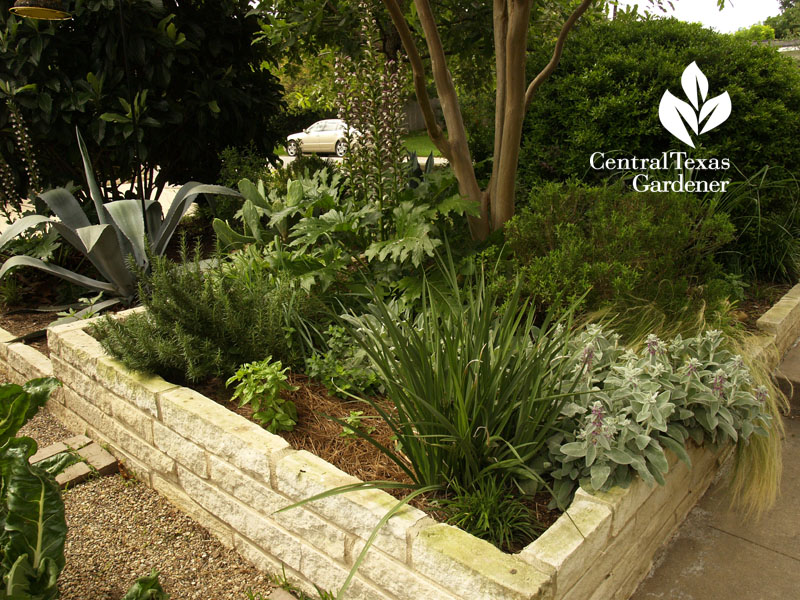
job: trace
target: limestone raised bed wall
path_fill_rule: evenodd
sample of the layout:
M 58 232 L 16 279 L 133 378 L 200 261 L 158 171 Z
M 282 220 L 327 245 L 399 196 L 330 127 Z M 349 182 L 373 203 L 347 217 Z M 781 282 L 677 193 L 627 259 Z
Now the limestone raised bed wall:
M 50 360 L 27 346 L 2 344 L 0 364 L 9 380 L 21 382 L 33 376 L 54 374 L 65 384 L 49 404 L 49 410 L 75 433 L 83 433 L 108 446 L 129 470 L 259 567 L 273 574 L 284 570 L 288 580 L 313 593 L 313 584 L 332 591 L 339 588 L 372 529 L 396 501 L 388 494 L 373 489 L 337 496 L 276 515 L 278 509 L 333 487 L 358 481 L 310 453 L 292 449 L 287 442 L 192 390 L 152 377 L 134 374 L 105 354 L 98 342 L 84 331 L 89 321 L 52 328 L 49 333 Z M 690 470 L 673 456 L 666 486 L 649 487 L 638 479 L 627 489 L 615 488 L 606 493 L 590 494 L 580 489 L 568 511 L 547 532 L 516 555 L 506 555 L 489 544 L 450 526 L 436 523 L 419 510 L 408 506 L 388 521 L 360 568 L 346 597 L 371 599 L 572 600 L 626 600 L 649 570 L 657 550 L 668 539 L 708 487 L 726 454 L 696 447 L 689 451 L 694 467 Z

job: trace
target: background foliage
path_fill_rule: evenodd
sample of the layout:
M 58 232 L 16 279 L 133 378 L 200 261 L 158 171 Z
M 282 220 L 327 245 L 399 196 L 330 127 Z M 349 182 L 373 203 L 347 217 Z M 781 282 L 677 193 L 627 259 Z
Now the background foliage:
M 74 144 L 75 126 L 83 132 L 101 180 L 128 179 L 134 169 L 132 111 L 137 110 L 140 124 L 139 153 L 148 167 L 161 169 L 153 185 L 196 179 L 213 179 L 219 168 L 218 152 L 227 146 L 253 143 L 257 149 L 270 154 L 277 138 L 274 116 L 282 107 L 281 88 L 266 66 L 276 58 L 268 43 L 252 44 L 253 35 L 258 28 L 257 17 L 247 16 L 250 6 L 245 0 L 166 0 L 161 7 L 147 0 L 130 0 L 123 3 L 131 82 L 126 77 L 117 0 L 77 0 L 71 5 L 72 21 L 50 22 L 16 18 L 7 11 L 13 2 L 2 0 L 0 4 L 0 95 L 15 100 L 27 122 L 38 157 L 45 188 L 80 180 L 80 159 Z M 27 181 L 10 130 L 6 105 L 0 106 L 0 151 L 13 170 L 20 193 L 26 193 Z
M 782 0 L 781 5 L 782 11 L 779 15 L 765 19 L 764 25 L 773 27 L 775 33 L 775 37 L 779 39 L 792 39 L 800 37 L 800 4 L 795 0 Z
M 686 301 L 691 294 L 709 297 L 730 292 L 722 280 L 715 290 L 709 283 L 722 277 L 722 271 L 713 254 L 733 239 L 733 228 L 726 214 L 717 212 L 695 195 L 672 193 L 639 193 L 626 190 L 623 184 L 600 186 L 549 183 L 538 186 L 532 190 L 528 201 L 507 225 L 505 232 L 513 272 L 519 273 L 525 293 L 536 299 L 538 305 L 565 308 L 580 300 L 582 308 L 595 309 L 606 303 L 633 297 L 666 304 Z
M 800 136 L 800 72 L 791 60 L 781 56 L 771 47 L 755 46 L 744 40 L 673 19 L 636 20 L 620 18 L 610 22 L 597 22 L 578 28 L 570 39 L 558 69 L 534 99 L 525 125 L 520 163 L 520 181 L 527 189 L 538 179 L 564 180 L 573 175 L 589 182 L 602 180 L 610 173 L 589 169 L 589 157 L 594 151 L 621 152 L 623 156 L 656 157 L 669 150 L 692 150 L 673 138 L 659 123 L 658 106 L 665 89 L 679 92 L 681 73 L 694 60 L 709 79 L 711 96 L 729 91 L 734 111 L 724 126 L 702 137 L 695 156 L 727 158 L 748 177 L 767 165 L 782 166 L 793 172 L 800 170 L 800 147 L 795 142 Z M 528 64 L 529 73 L 539 72 L 544 58 L 536 54 Z M 738 178 L 736 173 L 715 172 L 715 179 Z

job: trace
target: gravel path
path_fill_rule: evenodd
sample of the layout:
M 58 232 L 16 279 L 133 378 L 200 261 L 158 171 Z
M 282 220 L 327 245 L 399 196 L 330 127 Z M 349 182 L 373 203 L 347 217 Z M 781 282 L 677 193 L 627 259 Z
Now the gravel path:
M 65 549 L 66 565 L 59 579 L 62 600 L 119 600 L 138 577 L 148 574 L 152 568 L 161 572 L 160 581 L 172 600 L 248 600 L 247 590 L 266 598 L 272 588 L 268 577 L 234 552 L 225 548 L 204 529 L 142 483 L 116 475 L 91 480 L 64 492 L 68 533 Z M 19 433 L 35 438 L 41 448 L 71 436 L 48 412 L 41 411 Z

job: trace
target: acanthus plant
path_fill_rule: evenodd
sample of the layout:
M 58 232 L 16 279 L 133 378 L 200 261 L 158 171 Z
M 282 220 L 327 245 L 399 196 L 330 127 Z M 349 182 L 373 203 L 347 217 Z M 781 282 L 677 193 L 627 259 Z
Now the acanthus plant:
M 349 177 L 353 193 L 363 202 L 375 204 L 378 208 L 379 224 L 377 235 L 379 242 L 387 239 L 383 211 L 397 204 L 398 198 L 405 186 L 403 163 L 406 153 L 402 142 L 405 132 L 401 81 L 402 67 L 395 59 L 386 60 L 376 47 L 379 39 L 377 22 L 366 4 L 361 2 L 360 9 L 363 15 L 359 34 L 362 41 L 361 54 L 356 57 L 344 56 L 335 60 L 336 104 L 338 116 L 348 124 L 348 152 L 344 160 L 344 171 Z

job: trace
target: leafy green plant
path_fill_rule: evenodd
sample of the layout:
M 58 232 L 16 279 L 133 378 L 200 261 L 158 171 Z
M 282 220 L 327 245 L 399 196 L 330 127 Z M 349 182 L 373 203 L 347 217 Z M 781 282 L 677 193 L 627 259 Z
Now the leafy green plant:
M 374 204 L 377 208 L 376 241 L 386 241 L 387 235 L 384 213 L 395 207 L 405 186 L 402 161 L 406 152 L 403 140 L 405 133 L 401 86 L 403 65 L 380 52 L 380 33 L 371 8 L 364 3 L 358 33 L 362 44 L 356 56 L 337 56 L 334 69 L 337 89 L 336 104 L 339 117 L 360 134 L 355 135 L 349 129 L 347 135 L 348 151 L 344 158 L 343 167 L 352 187 L 352 192 L 360 204 Z
M 22 386 L 15 384 L 0 384 L 0 446 L 4 445 L 10 440 L 14 438 L 21 427 L 37 413 L 39 409 L 46 403 L 52 392 L 61 384 L 55 378 L 45 378 L 31 380 Z
M 30 196 L 34 196 L 42 191 L 42 180 L 29 130 L 18 105 L 14 102 L 13 97 L 18 90 L 14 90 L 5 102 L 14 139 L 14 145 L 20 156 L 20 161 L 24 166 L 24 171 L 27 176 Z M 0 210 L 7 222 L 11 222 L 23 213 L 23 198 L 18 191 L 13 169 L 0 154 L 0 196 L 2 203 Z
M 186 213 L 197 195 L 204 193 L 237 195 L 235 191 L 219 186 L 204 185 L 194 182 L 187 183 L 176 193 L 164 216 L 160 202 L 149 200 L 121 200 L 105 203 L 92 171 L 91 161 L 80 133 L 76 131 L 83 161 L 87 183 L 99 223 L 92 225 L 80 204 L 66 188 L 58 188 L 44 193 L 40 196 L 58 218 L 35 215 L 26 216 L 13 223 L 0 237 L 0 248 L 25 230 L 47 222 L 68 242 L 92 263 L 106 281 L 91 278 L 29 256 L 16 256 L 7 260 L 0 269 L 0 278 L 13 267 L 24 266 L 33 267 L 81 286 L 107 293 L 113 297 L 104 306 L 121 301 L 132 303 L 135 294 L 138 273 L 150 267 L 150 255 L 162 256 L 181 219 Z M 130 268 L 127 257 L 132 255 L 137 269 Z
M 0 589 L 0 598 L 18 598 L 28 600 L 50 600 L 58 596 L 57 579 L 64 565 L 64 544 L 67 530 L 60 490 L 53 475 L 39 466 L 30 464 L 29 459 L 37 450 L 36 442 L 29 437 L 14 438 L 21 426 L 36 414 L 59 384 L 55 378 L 34 379 L 21 386 L 14 384 L 0 384 L 0 476 L 2 480 L 0 487 L 0 573 L 3 583 Z M 49 461 L 48 467 L 55 472 L 72 457 L 62 456 Z
M 518 491 L 503 481 L 499 481 L 493 477 L 484 477 L 475 482 L 467 490 L 455 481 L 451 486 L 449 496 L 436 502 L 442 506 L 448 522 L 475 536 L 488 541 L 504 551 L 511 552 L 516 547 L 527 544 L 535 539 L 544 528 L 535 518 L 530 508 L 525 504 Z
M 283 367 L 281 361 L 275 361 L 270 356 L 258 362 L 243 364 L 226 383 L 226 387 L 237 382 L 232 400 L 239 399 L 239 406 L 251 405 L 254 410 L 253 417 L 272 433 L 283 431 L 291 431 L 297 423 L 297 411 L 294 403 L 282 397 L 283 392 L 295 391 L 299 388 L 288 383 L 286 372 L 289 367 Z
M 767 185 L 787 179 L 786 173 L 795 174 L 800 166 L 800 150 L 790 142 L 800 136 L 800 74 L 794 61 L 771 46 L 754 43 L 674 19 L 641 19 L 621 16 L 612 21 L 597 21 L 576 29 L 558 69 L 531 102 L 530 117 L 525 122 L 520 158 L 519 184 L 525 193 L 537 188 L 542 180 L 563 181 L 575 178 L 596 186 L 614 173 L 589 167 L 589 157 L 595 152 L 617 153 L 623 157 L 661 157 L 663 152 L 689 152 L 687 157 L 728 159 L 731 166 L 725 170 L 697 171 L 698 179 L 752 181 L 766 165 L 775 166 L 766 173 L 758 199 L 727 206 L 727 211 L 737 228 L 737 242 L 725 249 L 742 262 L 741 271 L 750 276 L 791 280 L 796 261 L 786 251 L 798 252 L 796 242 L 800 219 L 797 209 L 797 192 Z M 695 60 L 715 89 L 727 91 L 736 110 L 720 134 L 703 137 L 702 144 L 693 150 L 675 139 L 659 124 L 657 107 L 665 90 L 677 85 L 684 69 Z M 529 63 L 528 73 L 536 73 L 544 65 L 543 54 Z M 774 132 L 764 139 L 763 131 Z
M 535 314 L 515 289 L 501 312 L 497 310 L 498 298 L 487 285 L 487 275 L 482 271 L 462 281 L 451 259 L 441 265 L 443 285 L 435 287 L 423 281 L 422 311 L 416 318 L 398 317 L 391 305 L 379 295 L 375 295 L 366 315 L 345 317 L 353 335 L 372 360 L 394 410 L 389 412 L 376 403 L 370 402 L 392 430 L 402 447 L 403 457 L 388 448 L 377 445 L 408 474 L 416 486 L 446 486 L 456 481 L 467 490 L 483 476 L 509 476 L 520 484 L 540 481 L 539 476 L 526 465 L 543 450 L 569 394 L 561 389 L 576 379 L 557 358 L 565 350 L 570 328 L 546 315 L 538 327 Z
M 665 150 L 690 151 L 660 126 L 657 107 L 665 90 L 676 87 L 686 66 L 696 61 L 715 89 L 728 92 L 736 109 L 720 135 L 705 137 L 693 156 L 699 158 L 729 158 L 732 168 L 714 172 L 713 179 L 738 179 L 740 171 L 748 178 L 768 164 L 796 172 L 800 164 L 800 149 L 790 143 L 800 135 L 800 73 L 792 60 L 775 49 L 674 19 L 646 19 L 619 15 L 614 21 L 598 20 L 576 28 L 557 70 L 533 98 L 523 132 L 519 179 L 526 192 L 542 179 L 562 181 L 575 177 L 596 185 L 612 173 L 590 169 L 589 158 L 593 152 L 624 152 L 623 156 L 660 157 Z M 549 57 L 548 52 L 530 56 L 528 74 L 537 74 Z M 789 206 L 791 200 L 774 194 L 769 201 Z M 763 131 L 773 132 L 764 139 Z
M 349 415 L 343 418 L 342 420 L 345 425 L 343 425 L 340 437 L 353 439 L 357 437 L 355 430 L 356 427 L 367 435 L 371 435 L 377 429 L 373 426 L 364 426 L 363 423 L 366 418 L 363 411 L 350 411 Z
M 169 594 L 165 593 L 158 579 L 159 572 L 153 569 L 150 574 L 139 578 L 123 597 L 122 600 L 169 600 Z
M 378 377 L 366 352 L 355 341 L 342 325 L 331 325 L 325 333 L 325 340 L 326 350 L 314 353 L 306 359 L 306 371 L 309 376 L 323 383 L 331 394 L 343 397 L 356 393 L 380 392 L 382 388 L 379 384 Z
M 85 133 L 100 185 L 118 200 L 117 182 L 132 181 L 137 168 L 142 167 L 146 198 L 160 192 L 166 182 L 216 179 L 219 168 L 219 153 L 224 147 L 252 144 L 257 152 L 268 154 L 281 139 L 282 88 L 272 73 L 277 49 L 267 40 L 253 44 L 253 34 L 259 31 L 259 18 L 247 3 L 225 0 L 211 4 L 176 2 L 135 2 L 118 5 L 105 0 L 85 0 L 71 3 L 69 36 L 60 24 L 41 20 L 34 23 L 11 14 L 8 9 L 14 2 L 3 1 L 0 8 L 0 96 L 9 97 L 15 90 L 24 89 L 13 97 L 28 123 L 42 176 L 42 189 L 26 189 L 22 150 L 14 149 L 8 113 L 0 102 L 0 150 L 15 173 L 21 197 L 32 198 L 43 189 L 81 178 L 80 157 L 73 143 L 76 125 Z M 139 117 L 138 140 L 131 119 L 135 111 Z M 128 44 L 119 43 L 123 32 Z
M 767 437 L 776 433 L 768 407 L 766 387 L 755 387 L 742 359 L 723 347 L 724 336 L 718 331 L 708 331 L 697 337 L 684 339 L 679 335 L 668 344 L 651 334 L 640 351 L 622 348 L 617 337 L 593 326 L 572 341 L 568 361 L 571 370 L 583 373 L 575 401 L 565 404 L 562 411 L 565 419 L 559 432 L 549 440 L 548 470 L 554 481 L 555 498 L 565 502 L 578 484 L 601 491 L 615 485 L 628 486 L 634 473 L 650 484 L 657 482 L 663 485 L 668 466 L 665 450 L 669 449 L 685 462 L 691 464 L 685 446 L 690 440 L 699 445 L 707 443 L 716 447 L 729 442 L 746 446 L 752 435 Z
M 285 275 L 280 277 L 247 261 L 216 257 L 206 269 L 201 266 L 198 253 L 191 261 L 184 249 L 182 265 L 154 256 L 152 273 L 142 276 L 139 297 L 147 312 L 131 315 L 123 321 L 106 319 L 95 325 L 93 331 L 105 349 L 131 369 L 158 374 L 173 381 L 196 381 L 211 377 L 229 378 L 241 364 L 260 360 L 267 354 L 288 365 L 301 364 L 304 351 L 301 338 L 302 318 L 325 325 L 327 318 L 319 299 L 310 297 L 294 280 Z
M 282 567 L 282 573 L 271 575 L 270 580 L 276 586 L 295 595 L 301 600 L 312 600 L 312 598 L 305 594 L 298 588 L 290 583 L 285 572 L 285 568 Z M 336 600 L 336 595 L 331 592 L 322 590 L 315 584 L 314 586 L 319 600 Z M 254 595 L 251 590 L 247 590 L 247 600 L 268 600 L 259 593 Z
M 530 467 L 557 426 L 563 404 L 571 397 L 569 382 L 577 383 L 580 373 L 568 373 L 566 361 L 556 360 L 566 352 L 570 333 L 567 320 L 555 322 L 547 315 L 539 327 L 527 302 L 521 301 L 517 287 L 502 310 L 498 310 L 498 297 L 486 284 L 486 273 L 478 271 L 465 280 L 459 276 L 449 251 L 446 260 L 439 260 L 441 284 L 433 286 L 426 277 L 422 284 L 421 312 L 416 316 L 398 311 L 397 304 L 374 292 L 367 314 L 344 317 L 355 339 L 369 355 L 385 388 L 392 411 L 366 398 L 391 430 L 402 452 L 382 445 L 360 426 L 333 419 L 376 447 L 398 465 L 412 479 L 410 484 L 382 481 L 351 484 L 332 489 L 282 509 L 287 510 L 337 494 L 366 489 L 402 489 L 410 491 L 385 514 L 373 530 L 338 594 L 341 598 L 381 528 L 400 509 L 420 494 L 444 491 L 453 486 L 478 495 L 482 479 L 493 479 L 497 485 L 536 490 L 545 483 L 540 473 Z
M 61 453 L 32 465 L 29 460 L 37 451 L 37 443 L 29 437 L 15 437 L 21 427 L 37 413 L 60 383 L 55 377 L 30 380 L 22 386 L 15 384 L 0 384 L 0 525 L 0 580 L 0 600 L 54 600 L 59 594 L 57 579 L 65 564 L 64 547 L 67 531 L 63 500 L 55 476 L 76 459 L 71 453 Z M 148 576 L 139 579 L 121 600 L 169 600 L 158 581 L 158 573 L 154 571 Z
M 735 238 L 720 251 L 721 257 L 731 269 L 752 279 L 794 281 L 800 274 L 800 211 L 797 201 L 800 197 L 800 180 L 785 169 L 765 166 L 756 173 L 732 183 L 727 191 L 715 194 L 706 201 L 715 204 L 717 210 L 727 213 L 736 229 Z M 778 196 L 787 201 L 788 209 L 781 211 L 769 211 L 770 198 Z
M 443 172 L 417 171 L 408 167 L 404 190 L 397 206 L 387 208 L 375 203 L 360 202 L 341 182 L 340 174 L 324 169 L 316 172 L 311 178 L 288 181 L 286 195 L 282 196 L 274 190 L 267 193 L 265 184 L 242 180 L 239 187 L 247 198 L 242 210 L 243 232 L 234 231 L 229 224 L 215 219 L 214 228 L 224 246 L 237 248 L 247 244 L 255 244 L 264 249 L 266 262 L 277 272 L 282 271 L 298 278 L 302 287 L 308 291 L 315 287 L 323 291 L 333 284 L 347 278 L 357 269 L 394 286 L 406 276 L 416 275 L 425 260 L 431 258 L 442 243 L 444 229 L 452 226 L 455 218 L 470 211 L 471 204 L 458 196 L 452 177 Z M 269 217 L 268 228 L 262 221 Z
M 634 300 L 656 301 L 662 306 L 683 303 L 689 295 L 702 296 L 709 302 L 717 300 L 710 292 L 726 297 L 729 285 L 708 286 L 713 281 L 724 284 L 724 275 L 715 255 L 734 238 L 734 229 L 726 213 L 716 206 L 690 194 L 662 193 L 639 193 L 627 189 L 619 182 L 590 187 L 573 181 L 567 184 L 543 183 L 531 191 L 529 201 L 507 225 L 505 231 L 510 270 L 519 273 L 522 280 L 524 293 L 534 298 L 540 306 L 562 308 L 570 305 L 583 295 L 582 308 L 595 309 L 605 304 L 626 304 Z M 505 284 L 501 278 L 495 285 L 501 287 Z
M 337 205 L 341 176 L 335 172 L 330 177 L 327 168 L 316 172 L 310 179 L 292 180 L 287 182 L 285 195 L 281 196 L 274 190 L 267 194 L 263 180 L 254 185 L 248 178 L 238 182 L 238 187 L 245 200 L 241 210 L 241 217 L 244 227 L 243 235 L 233 231 L 228 224 L 219 219 L 214 220 L 213 227 L 224 246 L 230 248 L 239 248 L 246 244 L 257 243 L 263 245 L 268 244 L 276 233 L 285 241 L 288 237 L 289 219 L 294 217 L 295 224 L 299 218 L 312 216 L 315 210 L 328 210 Z M 267 230 L 261 223 L 262 216 L 268 218 L 271 230 Z

